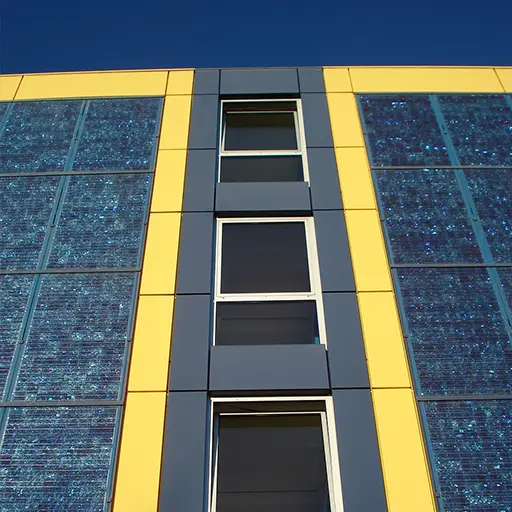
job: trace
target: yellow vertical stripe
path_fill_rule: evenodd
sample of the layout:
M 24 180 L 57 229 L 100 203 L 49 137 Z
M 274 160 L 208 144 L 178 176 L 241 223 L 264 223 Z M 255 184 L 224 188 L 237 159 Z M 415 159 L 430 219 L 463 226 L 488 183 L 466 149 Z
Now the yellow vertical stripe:
M 13 100 L 16 92 L 23 77 L 19 76 L 0 76 L 0 101 L 6 101 Z
M 156 512 L 158 508 L 158 498 L 166 400 L 166 392 L 147 392 L 143 393 L 128 393 L 125 412 L 118 467 L 116 490 L 114 502 L 114 512 Z
M 170 71 L 163 111 L 163 122 L 160 135 L 142 274 L 129 375 L 126 411 L 121 436 L 121 448 L 114 497 L 114 512 L 157 512 L 158 506 L 168 379 L 177 260 L 182 208 L 193 78 L 193 71 L 189 70 Z
M 373 187 L 355 95 L 341 90 L 348 85 L 345 81 L 345 67 L 338 72 L 331 67 L 324 70 L 330 116 L 352 260 L 376 421 L 388 508 L 389 512 L 435 512 L 435 504 L 408 367 L 404 342 L 398 315 L 382 230 Z M 418 87 L 420 83 L 434 84 L 439 77 L 446 81 L 438 87 L 448 86 L 446 80 L 455 80 L 453 75 L 435 73 L 433 77 L 392 71 L 388 76 L 381 69 L 377 72 L 349 68 L 350 81 L 356 91 L 366 88 L 381 89 L 397 85 L 405 76 L 409 81 L 406 85 L 411 88 Z M 488 80 L 489 73 L 479 74 L 480 80 Z

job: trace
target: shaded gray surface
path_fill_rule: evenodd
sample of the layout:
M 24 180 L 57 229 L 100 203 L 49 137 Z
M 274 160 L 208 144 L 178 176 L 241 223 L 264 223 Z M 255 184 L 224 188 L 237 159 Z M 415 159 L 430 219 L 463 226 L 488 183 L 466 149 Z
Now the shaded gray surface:
M 333 147 L 333 142 L 326 93 L 306 93 L 301 95 L 306 141 L 307 148 L 316 147 Z
M 189 136 L 188 149 L 216 149 L 218 141 L 219 116 L 220 104 L 217 95 L 193 95 Z
M 200 212 L 213 211 L 217 164 L 216 150 L 188 150 L 185 180 L 183 212 Z
M 307 151 L 310 180 L 312 204 L 314 210 L 337 210 L 342 209 L 342 202 L 337 167 L 333 148 L 309 148 Z
M 322 68 L 299 68 L 298 71 L 299 81 L 299 85 L 301 94 L 306 93 L 325 93 L 325 88 Z
M 177 294 L 209 294 L 212 288 L 213 246 L 213 234 L 214 222 L 213 213 L 184 213 L 182 217 L 177 278 Z
M 287 69 L 269 69 L 221 70 L 220 94 L 231 95 L 268 94 L 297 95 L 299 91 L 297 71 L 294 67 Z
M 283 390 L 302 393 L 306 390 L 329 390 L 329 384 L 326 353 L 324 345 L 310 345 L 236 346 L 215 346 L 211 348 L 210 359 L 210 391 L 258 391 Z
M 382 472 L 371 397 L 369 390 L 333 390 L 333 394 L 339 455 L 342 483 L 344 512 L 387 512 L 387 507 L 384 489 Z
M 261 212 L 266 213 L 275 213 L 279 215 L 292 214 L 302 215 L 311 211 L 311 206 L 308 183 L 302 182 L 274 182 L 272 183 L 218 183 L 216 192 L 215 209 L 216 213 L 225 214 L 248 214 Z
M 194 95 L 203 94 L 215 94 L 215 95 L 219 93 L 220 77 L 220 70 L 216 69 L 198 70 L 196 68 L 194 76 L 194 82 L 193 93 Z
M 178 295 L 175 300 L 169 385 L 169 389 L 173 391 L 188 391 L 207 390 L 208 382 L 208 363 L 210 340 L 210 319 L 211 299 L 210 295 Z

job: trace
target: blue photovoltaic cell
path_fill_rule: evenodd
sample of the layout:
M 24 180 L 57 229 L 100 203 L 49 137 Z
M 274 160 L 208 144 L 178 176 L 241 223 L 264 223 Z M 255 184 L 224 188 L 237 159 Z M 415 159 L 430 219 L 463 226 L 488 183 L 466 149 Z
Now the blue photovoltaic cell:
M 3 395 L 6 381 L 16 344 L 20 336 L 22 328 L 22 323 L 30 292 L 33 280 L 33 276 L 21 275 L 0 275 L 0 400 Z
M 509 309 L 512 313 L 512 268 L 500 268 L 498 271 L 498 275 L 504 292 L 505 298 L 508 303 Z M 510 364 L 512 367 L 512 360 Z
M 423 406 L 427 422 L 435 469 L 439 482 L 444 512 L 512 512 L 512 400 L 493 400 L 491 401 L 451 401 L 425 402 Z
M 14 400 L 118 399 L 121 389 L 124 353 L 130 326 L 131 310 L 137 275 L 133 273 L 106 274 L 62 274 L 44 275 L 28 337 L 14 394 Z
M 5 113 L 6 113 L 9 103 L 4 102 L 0 102 L 0 124 L 3 122 Z
M 8 419 L 0 450 L 0 510 L 12 512 L 103 512 L 105 508 L 108 480 L 114 442 L 114 433 L 118 408 L 83 407 L 57 408 L 32 407 L 28 408 L 13 408 L 8 410 Z
M 97 170 L 104 171 L 127 170 L 150 170 L 153 166 L 153 155 L 155 147 L 161 100 L 157 98 L 138 98 L 134 99 L 111 99 L 91 100 L 73 167 L 74 170 Z
M 144 229 L 144 225 L 150 189 L 151 174 L 135 174 L 133 175 L 92 175 L 72 177 L 64 202 L 62 213 L 58 222 L 57 229 L 48 265 L 50 267 L 133 267 L 139 265 L 139 255 Z
M 44 101 L 15 103 L 12 111 L 8 118 L 6 128 L 0 140 L 0 171 L 9 172 L 62 171 L 67 158 L 82 102 L 78 101 L 62 101 Z
M 475 169 L 465 171 L 470 191 L 473 197 L 493 258 L 497 262 L 512 262 L 512 170 L 500 169 L 486 170 Z
M 48 229 L 52 210 L 57 194 L 60 177 L 0 177 L 0 268 L 9 270 L 18 269 L 36 269 L 45 236 Z
M 371 152 L 372 166 L 402 166 L 406 165 L 432 167 L 439 165 L 450 165 L 447 150 L 444 144 L 441 133 L 431 106 L 428 96 L 384 96 L 380 95 L 370 96 L 360 96 L 360 101 Z
M 422 263 L 475 262 L 481 261 L 480 253 L 454 172 L 446 170 L 398 171 L 379 171 L 376 175 L 394 263 Z
M 512 111 L 508 106 L 503 96 L 493 95 L 461 95 L 457 96 L 438 96 L 449 133 L 458 155 L 461 165 L 512 165 Z
M 419 390 L 423 395 L 437 394 L 503 393 L 512 391 L 512 346 L 487 271 L 482 268 L 425 268 L 421 269 L 398 269 L 397 274 L 409 332 L 408 338 L 419 379 Z

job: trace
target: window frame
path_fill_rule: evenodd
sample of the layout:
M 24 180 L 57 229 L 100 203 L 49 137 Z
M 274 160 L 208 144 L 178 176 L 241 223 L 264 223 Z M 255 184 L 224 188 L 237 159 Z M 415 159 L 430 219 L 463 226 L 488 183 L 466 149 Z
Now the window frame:
M 221 100 L 218 161 L 217 182 L 221 183 L 221 167 L 223 158 L 251 157 L 290 156 L 300 156 L 301 158 L 303 173 L 303 180 L 297 182 L 304 182 L 309 183 L 309 171 L 307 157 L 303 113 L 301 100 L 296 98 L 277 98 L 273 99 L 227 99 Z M 233 103 L 284 103 L 294 104 L 295 108 L 288 110 L 281 109 L 260 111 L 256 110 L 242 110 L 237 113 L 275 113 L 292 112 L 294 116 L 295 131 L 297 143 L 297 150 L 224 150 L 226 126 L 226 112 L 225 105 Z M 257 182 L 260 183 L 269 183 L 267 182 Z
M 336 432 L 336 425 L 333 400 L 332 396 L 280 396 L 272 397 L 252 396 L 250 397 L 210 397 L 210 402 L 207 456 L 208 462 L 207 476 L 208 488 L 208 512 L 216 512 L 218 464 L 218 419 L 220 415 L 257 416 L 295 415 L 308 414 L 319 414 L 321 420 L 327 478 L 331 512 L 344 512 L 338 446 Z M 272 411 L 222 412 L 215 412 L 216 404 L 234 404 L 242 402 L 277 403 L 283 404 L 281 410 Z M 319 407 L 314 410 L 301 410 L 300 402 L 317 402 Z
M 325 325 L 319 263 L 313 217 L 260 217 L 240 218 L 217 218 L 216 231 L 215 252 L 214 292 L 213 331 L 212 344 L 215 345 L 216 338 L 217 308 L 217 302 L 264 302 L 299 301 L 314 301 L 316 305 L 318 331 L 320 344 L 327 346 L 327 339 Z M 279 223 L 300 223 L 304 224 L 310 286 L 310 292 L 244 293 L 221 293 L 222 261 L 222 232 L 224 224 L 252 224 L 254 223 L 262 224 Z

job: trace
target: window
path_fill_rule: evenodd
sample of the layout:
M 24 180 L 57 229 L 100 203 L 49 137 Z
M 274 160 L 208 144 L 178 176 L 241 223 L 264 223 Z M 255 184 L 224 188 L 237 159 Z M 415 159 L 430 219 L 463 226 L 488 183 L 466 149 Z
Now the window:
M 303 150 L 305 146 L 300 100 L 255 100 L 253 101 L 223 101 L 222 105 L 220 166 L 219 181 L 224 182 L 286 182 L 307 180 L 307 167 Z
M 312 218 L 291 218 L 266 219 L 223 219 L 218 221 L 217 242 L 215 300 L 216 306 L 215 329 L 215 345 L 259 345 L 319 343 L 323 338 L 323 324 L 318 322 L 318 318 L 322 318 L 319 279 Z
M 297 512 L 335 512 L 342 510 L 337 449 L 335 439 L 332 402 L 330 398 L 306 399 L 275 398 L 267 402 L 257 398 L 223 399 L 214 399 L 211 454 L 212 466 L 210 474 L 210 512 Z

